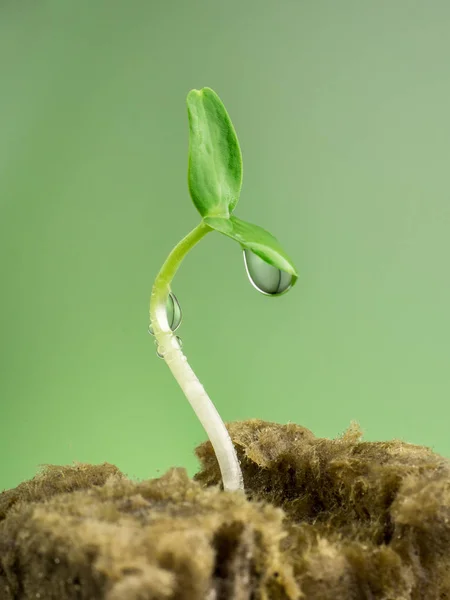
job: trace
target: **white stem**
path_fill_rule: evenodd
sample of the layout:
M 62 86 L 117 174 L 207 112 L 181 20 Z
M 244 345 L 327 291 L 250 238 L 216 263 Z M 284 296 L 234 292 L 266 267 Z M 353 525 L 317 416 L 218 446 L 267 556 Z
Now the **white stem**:
M 157 336 L 158 350 L 163 356 L 171 371 L 191 405 L 207 434 L 214 449 L 219 465 L 223 481 L 224 489 L 231 491 L 243 489 L 243 483 L 242 474 L 234 447 L 228 432 L 219 414 L 210 398 L 189 364 L 186 357 L 183 353 L 176 337 L 172 332 L 168 324 L 165 305 L 156 308 L 156 316 L 160 329 Z
M 210 229 L 202 222 L 175 247 L 164 264 L 156 279 L 153 287 L 150 305 L 150 321 L 158 346 L 158 351 L 163 357 L 192 407 L 205 430 L 211 442 L 217 458 L 222 477 L 224 489 L 229 491 L 244 490 L 242 474 L 236 452 L 228 432 L 220 416 L 211 400 L 189 364 L 179 345 L 177 338 L 173 333 L 168 322 L 166 309 L 171 281 L 186 254 Z

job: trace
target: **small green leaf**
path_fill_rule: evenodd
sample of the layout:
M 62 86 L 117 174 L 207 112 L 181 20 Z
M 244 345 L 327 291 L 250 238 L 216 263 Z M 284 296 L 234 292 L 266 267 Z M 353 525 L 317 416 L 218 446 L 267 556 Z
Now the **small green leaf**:
M 233 216 L 228 219 L 222 218 L 214 218 L 208 217 L 204 218 L 204 222 L 213 229 L 222 233 L 240 243 L 243 248 L 250 250 L 268 264 L 292 276 L 292 286 L 298 278 L 298 274 L 294 265 L 289 257 L 285 252 L 276 238 L 266 230 L 256 225 L 241 220 Z
M 231 120 L 223 104 L 217 94 L 209 87 L 201 90 L 193 90 L 188 94 L 187 101 L 190 134 L 189 141 L 188 181 L 190 194 L 195 205 L 202 217 L 229 217 L 237 203 L 242 185 L 242 156 L 237 137 Z

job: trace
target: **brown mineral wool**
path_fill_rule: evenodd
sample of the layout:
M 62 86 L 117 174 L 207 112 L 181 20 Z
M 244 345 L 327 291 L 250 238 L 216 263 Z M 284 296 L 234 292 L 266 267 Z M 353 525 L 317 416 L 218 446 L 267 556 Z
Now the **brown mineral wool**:
M 0 524 L 0 598 L 6 600 L 20 599 L 73 600 L 204 600 L 297 599 L 299 594 L 287 553 L 280 548 L 284 536 L 282 511 L 267 504 L 249 502 L 242 493 L 224 493 L 218 488 L 205 489 L 188 478 L 183 469 L 172 470 L 159 479 L 135 483 L 117 473 L 110 476 L 103 486 L 94 485 L 88 489 L 86 484 L 91 469 L 94 483 L 98 483 L 98 468 L 81 465 L 85 488 L 64 493 L 65 467 L 54 467 L 39 475 L 39 485 L 32 481 L 21 489 L 38 489 L 36 501 L 29 497 L 10 506 L 11 491 L 0 495 L 0 503 L 9 505 Z M 59 491 L 55 491 L 55 472 L 60 474 Z M 46 478 L 50 487 L 46 494 Z
M 89 488 L 93 486 L 103 485 L 111 475 L 121 475 L 118 468 L 105 462 L 101 465 L 86 465 L 80 464 L 61 467 L 53 465 L 45 465 L 40 473 L 31 480 L 23 483 L 17 487 L 0 494 L 0 521 L 5 518 L 6 513 L 16 502 L 41 501 L 48 499 L 56 494 Z
M 354 425 L 340 438 L 335 440 L 316 438 L 309 430 L 293 424 L 279 425 L 258 420 L 229 424 L 229 432 L 240 457 L 248 499 L 255 501 L 263 500 L 283 509 L 286 515 L 285 527 L 288 534 L 281 547 L 290 554 L 296 580 L 305 598 L 313 600 L 393 599 L 450 599 L 450 461 L 434 453 L 430 449 L 398 441 L 384 442 L 362 442 L 360 429 Z M 217 484 L 220 480 L 217 463 L 209 441 L 196 450 L 204 468 L 195 478 L 206 485 Z
M 338 440 L 317 439 L 309 430 L 295 425 L 279 425 L 256 420 L 228 425 L 243 468 L 247 494 L 220 492 L 218 464 L 208 442 L 196 450 L 204 466 L 193 483 L 182 469 L 173 469 L 159 479 L 140 482 L 129 481 L 112 465 L 64 467 L 50 467 L 33 480 L 0 495 L 0 600 L 42 599 L 47 600 L 363 600 L 450 600 L 450 462 L 428 449 L 400 442 L 362 442 L 360 431 L 354 425 Z

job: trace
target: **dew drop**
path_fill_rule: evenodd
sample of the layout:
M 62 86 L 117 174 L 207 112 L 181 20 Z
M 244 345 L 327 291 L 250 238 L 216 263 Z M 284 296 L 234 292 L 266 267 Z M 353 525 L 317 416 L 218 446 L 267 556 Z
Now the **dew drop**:
M 163 349 L 159 346 L 157 340 L 155 340 L 156 352 L 157 356 L 162 359 L 164 359 L 164 353 Z M 178 336 L 176 336 L 177 341 L 181 349 L 183 344 L 181 338 Z
M 170 292 L 167 300 L 166 307 L 167 317 L 169 325 L 172 331 L 176 331 L 181 324 L 182 318 L 182 311 L 179 302 L 174 294 Z M 148 333 L 154 336 L 153 328 L 149 324 Z
M 252 251 L 248 249 L 244 249 L 244 262 L 247 274 L 251 283 L 257 290 L 263 294 L 272 296 L 281 295 L 290 289 L 293 284 L 293 277 L 292 275 L 273 266 L 266 262 Z

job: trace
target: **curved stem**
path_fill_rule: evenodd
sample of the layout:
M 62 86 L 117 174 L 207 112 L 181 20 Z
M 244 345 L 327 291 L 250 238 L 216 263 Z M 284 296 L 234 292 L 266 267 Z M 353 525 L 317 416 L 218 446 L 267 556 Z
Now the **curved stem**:
M 152 291 L 150 305 L 150 322 L 158 345 L 158 349 L 191 405 L 210 439 L 217 458 L 222 476 L 224 489 L 230 491 L 243 489 L 243 478 L 235 450 L 227 430 L 220 416 L 211 400 L 189 364 L 181 349 L 179 344 L 168 323 L 166 308 L 171 282 L 187 252 L 199 242 L 211 229 L 203 221 L 176 245 L 168 257 L 157 276 Z

